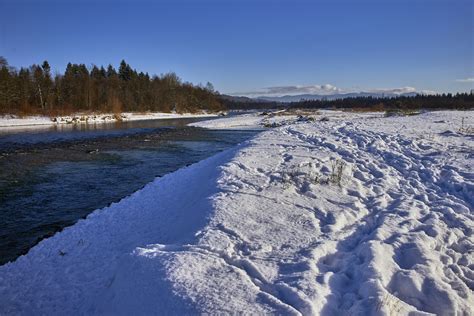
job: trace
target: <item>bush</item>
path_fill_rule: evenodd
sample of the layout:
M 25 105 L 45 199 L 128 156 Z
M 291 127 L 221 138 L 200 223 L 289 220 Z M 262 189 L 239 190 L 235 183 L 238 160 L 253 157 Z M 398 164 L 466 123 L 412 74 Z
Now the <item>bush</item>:
M 290 187 L 292 184 L 298 187 L 302 186 L 306 183 L 325 185 L 331 184 L 341 186 L 344 178 L 344 173 L 347 167 L 347 163 L 341 159 L 337 159 L 332 161 L 331 166 L 331 172 L 327 175 L 322 174 L 319 172 L 314 170 L 311 163 L 303 165 L 290 167 L 288 171 L 284 172 L 281 177 L 281 181 L 285 189 Z

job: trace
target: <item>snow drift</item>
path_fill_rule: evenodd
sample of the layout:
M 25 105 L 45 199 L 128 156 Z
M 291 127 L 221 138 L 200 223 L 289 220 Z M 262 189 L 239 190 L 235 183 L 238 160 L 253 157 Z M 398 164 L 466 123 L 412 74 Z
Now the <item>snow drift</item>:
M 261 133 L 251 141 L 157 180 L 119 203 L 93 213 L 88 218 L 42 242 L 16 261 L 0 267 L 0 313 L 41 314 L 86 313 L 90 314 L 233 313 L 321 314 L 326 315 L 355 314 L 440 314 L 470 314 L 474 301 L 474 218 L 472 213 L 474 201 L 474 137 L 459 128 L 462 117 L 468 127 L 473 125 L 473 112 L 440 112 L 387 118 L 373 114 L 324 113 L 328 120 L 290 124 Z M 223 124 L 217 119 L 207 126 Z M 249 115 L 250 126 L 257 121 Z

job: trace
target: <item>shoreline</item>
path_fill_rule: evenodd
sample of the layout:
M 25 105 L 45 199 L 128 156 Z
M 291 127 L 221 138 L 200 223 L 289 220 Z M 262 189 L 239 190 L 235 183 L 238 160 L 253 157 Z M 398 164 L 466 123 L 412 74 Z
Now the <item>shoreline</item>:
M 116 119 L 114 114 L 109 113 L 99 114 L 87 114 L 79 113 L 68 116 L 51 117 L 38 115 L 32 116 L 28 116 L 20 118 L 14 115 L 6 115 L 0 116 L 0 129 L 5 129 L 19 127 L 35 127 L 62 125 L 75 125 L 92 124 L 113 123 L 123 121 L 134 121 L 145 120 L 168 119 L 192 118 L 209 117 L 216 117 L 220 115 L 217 113 L 181 113 L 183 114 L 173 113 L 155 112 L 145 113 L 125 112 L 120 114 L 121 119 Z

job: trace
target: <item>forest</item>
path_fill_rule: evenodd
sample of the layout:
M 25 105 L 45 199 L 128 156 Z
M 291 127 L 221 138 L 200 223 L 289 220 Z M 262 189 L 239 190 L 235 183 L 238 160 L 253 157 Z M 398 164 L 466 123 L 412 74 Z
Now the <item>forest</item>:
M 40 65 L 33 65 L 29 67 L 17 69 L 9 66 L 7 60 L 0 56 L 0 114 L 14 114 L 19 115 L 40 114 L 53 116 L 58 115 L 67 115 L 77 112 L 105 112 L 110 113 L 151 111 L 156 112 L 195 112 L 203 110 L 218 111 L 223 109 L 222 105 L 216 96 L 213 86 L 208 82 L 206 86 L 196 85 L 183 81 L 174 73 L 151 76 L 147 73 L 139 72 L 122 60 L 117 71 L 111 64 L 105 68 L 93 65 L 89 68 L 84 64 L 76 64 L 68 63 L 64 74 L 52 74 L 50 65 L 46 60 Z
M 332 100 L 303 100 L 296 102 L 286 103 L 272 102 L 263 100 L 245 99 L 247 100 L 238 99 L 234 99 L 227 96 L 220 98 L 221 103 L 228 109 L 273 109 L 280 108 L 323 109 L 358 110 L 376 111 L 399 110 L 413 110 L 420 109 L 437 110 L 450 109 L 465 110 L 474 108 L 474 93 L 468 93 L 424 95 L 420 94 L 411 96 L 401 96 L 388 98 L 378 97 L 351 97 Z
M 453 94 L 450 93 L 446 94 L 442 94 L 428 95 L 420 94 L 412 96 L 401 96 L 388 98 L 376 97 L 357 97 L 340 99 L 325 101 L 327 100 L 305 100 L 298 102 L 289 103 L 289 108 L 324 108 L 345 109 L 368 110 L 386 111 L 387 110 L 415 110 L 420 109 L 437 110 L 450 109 L 465 110 L 474 108 L 474 94 L 470 93 L 461 93 Z

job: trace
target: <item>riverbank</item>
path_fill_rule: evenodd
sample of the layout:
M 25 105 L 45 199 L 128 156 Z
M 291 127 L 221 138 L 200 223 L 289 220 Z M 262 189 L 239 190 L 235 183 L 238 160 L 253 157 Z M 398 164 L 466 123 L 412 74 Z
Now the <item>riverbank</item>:
M 96 209 L 104 207 L 131 194 L 151 181 L 156 177 L 165 175 L 185 166 L 199 161 L 231 147 L 256 134 L 255 131 L 232 131 L 200 129 L 185 126 L 191 122 L 196 122 L 199 118 L 152 120 L 93 125 L 71 126 L 55 126 L 48 129 L 30 129 L 19 132 L 0 131 L 0 265 L 13 260 L 24 254 L 35 244 L 83 218 Z
M 80 113 L 69 116 L 59 116 L 55 117 L 41 116 L 32 116 L 20 117 L 13 115 L 6 115 L 0 116 L 0 128 L 36 126 L 46 126 L 62 124 L 93 124 L 108 123 L 120 121 L 154 120 L 159 119 L 197 118 L 218 116 L 218 114 L 212 113 L 169 113 L 153 112 L 139 113 L 126 112 L 118 114 L 107 113 L 103 114 L 90 114 Z
M 14 262 L 0 267 L 0 313 L 151 314 L 215 313 L 342 314 L 408 314 L 412 312 L 439 314 L 469 314 L 473 303 L 474 197 L 474 141 L 470 129 L 474 124 L 474 112 L 443 111 L 410 116 L 385 117 L 372 113 L 321 112 L 311 119 L 304 117 L 289 118 L 236 147 L 154 181 L 141 190 L 111 206 L 94 212 L 88 218 L 42 242 Z M 233 125 L 263 126 L 266 114 L 234 118 L 241 123 Z M 225 127 L 224 118 L 205 123 L 209 127 Z

